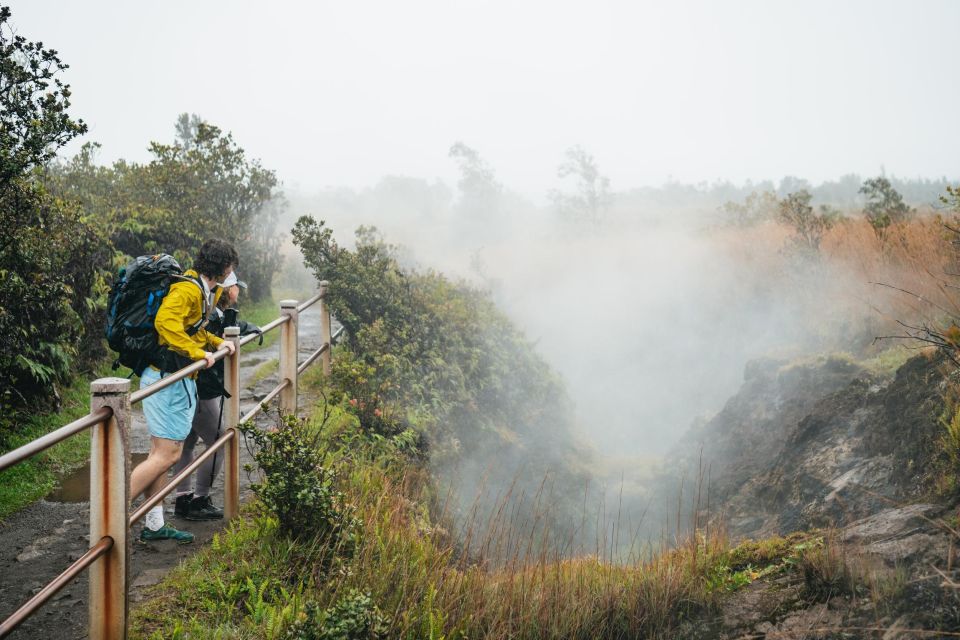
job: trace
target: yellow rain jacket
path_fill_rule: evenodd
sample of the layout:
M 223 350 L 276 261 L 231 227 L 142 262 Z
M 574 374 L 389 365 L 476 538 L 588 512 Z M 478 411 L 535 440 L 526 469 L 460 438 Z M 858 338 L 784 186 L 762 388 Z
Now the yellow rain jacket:
M 216 350 L 223 343 L 222 339 L 204 329 L 200 329 L 192 336 L 188 335 L 187 330 L 199 321 L 205 309 L 201 288 L 195 282 L 177 281 L 171 285 L 158 310 L 155 322 L 155 327 L 158 333 L 160 345 L 168 347 L 174 351 L 195 361 L 203 359 L 206 355 L 208 349 Z M 183 275 L 194 278 L 199 278 L 197 271 L 190 269 Z M 223 290 L 216 288 L 213 304 L 215 305 Z

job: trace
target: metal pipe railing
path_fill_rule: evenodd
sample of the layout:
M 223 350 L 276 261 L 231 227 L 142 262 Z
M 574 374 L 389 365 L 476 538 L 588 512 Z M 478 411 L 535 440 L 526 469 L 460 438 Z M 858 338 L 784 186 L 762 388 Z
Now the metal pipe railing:
M 53 446 L 64 440 L 112 417 L 112 409 L 105 407 L 80 418 L 60 428 L 7 453 L 0 456 L 0 471 L 14 465 Z
M 103 537 L 72 564 L 0 624 L 0 638 L 4 637 L 10 633 L 74 579 L 84 570 L 88 568 L 91 564 L 110 550 L 115 542 L 109 537 Z
M 297 311 L 301 313 L 324 297 L 326 291 L 321 291 L 309 299 L 298 306 L 297 307 Z
M 164 376 L 158 381 L 149 386 L 132 393 L 130 399 L 131 404 L 135 404 L 152 395 L 206 368 L 207 364 L 207 360 L 199 360 L 175 372 Z M 222 347 L 213 353 L 214 361 L 217 362 L 228 356 L 229 352 L 226 348 Z
M 149 510 L 161 502 L 168 494 L 172 492 L 181 481 L 190 475 L 206 460 L 213 455 L 232 438 L 236 437 L 236 431 L 230 427 L 223 435 L 181 471 L 172 477 L 162 490 L 143 502 L 129 517 L 128 526 L 132 527 L 135 523 L 144 517 Z
M 227 358 L 227 389 L 232 397 L 224 418 L 226 433 L 165 484 L 161 491 L 144 501 L 133 513 L 128 515 L 130 462 L 129 439 L 132 405 L 206 368 L 206 361 L 197 361 L 147 387 L 130 393 L 130 380 L 122 378 L 103 378 L 91 383 L 91 410 L 89 414 L 0 457 L 1 471 L 91 427 L 91 455 L 90 538 L 98 542 L 0 625 L 0 637 L 5 637 L 85 569 L 90 569 L 89 636 L 92 640 L 127 637 L 127 579 L 129 548 L 127 531 L 210 457 L 226 446 L 225 491 L 225 514 L 228 519 L 239 513 L 239 438 L 236 425 L 253 419 L 270 402 L 279 397 L 282 412 L 295 413 L 297 408 L 297 376 L 322 357 L 324 374 L 330 374 L 332 343 L 343 332 L 343 326 L 331 336 L 329 311 L 325 299 L 329 283 L 320 282 L 320 292 L 300 305 L 292 299 L 281 302 L 281 316 L 261 328 L 262 334 L 281 327 L 280 362 L 281 382 L 245 416 L 239 417 L 239 377 L 240 347 L 257 338 L 257 333 L 239 338 L 236 328 L 228 328 L 226 336 L 236 347 L 232 356 L 224 346 L 213 353 L 215 362 Z M 317 303 L 321 304 L 321 346 L 301 364 L 297 365 L 299 313 Z
M 265 334 L 274 329 L 286 323 L 290 319 L 286 316 L 280 316 L 261 328 L 261 332 Z M 245 336 L 251 338 L 257 334 L 253 334 L 250 336 Z
M 261 327 L 259 333 L 254 333 L 243 336 L 240 340 L 240 346 L 243 346 L 257 339 L 262 335 L 264 335 L 270 331 L 284 324 L 288 320 L 288 316 L 282 316 Z
M 284 380 L 279 384 L 270 392 L 249 412 L 240 419 L 241 423 L 247 422 L 252 419 L 262 411 L 263 407 L 274 399 L 285 389 L 291 384 L 289 380 Z
M 327 350 L 330 348 L 329 343 L 324 343 L 321 347 L 312 353 L 303 363 L 298 366 L 297 371 L 299 375 Z

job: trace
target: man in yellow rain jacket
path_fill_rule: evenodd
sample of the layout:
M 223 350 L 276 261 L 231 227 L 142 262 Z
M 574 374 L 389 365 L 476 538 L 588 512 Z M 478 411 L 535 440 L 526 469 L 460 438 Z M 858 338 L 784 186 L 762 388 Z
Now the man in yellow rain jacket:
M 155 363 L 145 369 L 141 376 L 141 389 L 153 384 L 178 367 L 165 364 L 179 361 L 182 367 L 191 361 L 206 360 L 208 368 L 215 363 L 213 352 L 222 346 L 233 352 L 233 344 L 205 331 L 205 315 L 214 307 L 221 292 L 219 285 L 233 270 L 238 262 L 237 252 L 228 242 L 213 238 L 203 244 L 196 259 L 195 270 L 189 270 L 184 274 L 187 279 L 173 283 L 160 305 L 154 325 L 158 334 L 158 343 L 174 356 Z M 190 432 L 197 403 L 196 381 L 188 377 L 144 399 L 142 405 L 151 439 L 151 448 L 147 458 L 134 469 L 131 475 L 131 499 L 142 493 L 148 498 L 161 490 L 166 483 L 165 473 L 179 460 L 184 440 Z M 142 541 L 173 539 L 180 543 L 193 542 L 192 533 L 177 530 L 164 522 L 162 504 L 148 511 L 140 537 Z

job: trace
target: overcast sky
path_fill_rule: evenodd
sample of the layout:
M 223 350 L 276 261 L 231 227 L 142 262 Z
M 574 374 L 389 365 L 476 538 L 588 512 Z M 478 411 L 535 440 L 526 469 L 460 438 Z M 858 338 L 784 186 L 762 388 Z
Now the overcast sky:
M 457 139 L 480 150 L 505 184 L 537 200 L 558 183 L 555 172 L 565 148 L 579 143 L 594 155 L 615 189 L 661 184 L 669 178 L 688 182 L 777 178 L 790 174 L 816 182 L 851 172 L 867 175 L 885 171 L 904 177 L 960 177 L 960 31 L 960 1 L 731 2 L 547 1 L 232 2 L 197 1 L 135 2 L 20 0 L 12 2 L 13 22 L 21 35 L 56 48 L 71 67 L 66 76 L 74 89 L 74 112 L 91 126 L 86 139 L 103 143 L 102 159 L 146 160 L 148 140 L 172 140 L 175 115 L 189 110 L 234 133 L 239 143 L 279 174 L 288 187 L 311 189 L 332 185 L 364 186 L 389 173 L 455 181 L 455 166 L 446 154 Z

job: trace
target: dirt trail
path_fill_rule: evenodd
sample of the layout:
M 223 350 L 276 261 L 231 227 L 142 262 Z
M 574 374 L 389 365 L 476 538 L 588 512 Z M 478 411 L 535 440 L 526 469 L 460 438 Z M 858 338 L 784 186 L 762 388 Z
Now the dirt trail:
M 41 500 L 8 518 L 0 527 L 0 619 L 4 619 L 83 553 L 89 545 L 89 503 Z M 222 521 L 204 522 L 187 522 L 174 518 L 172 512 L 173 498 L 169 495 L 165 502 L 167 516 L 175 526 L 191 531 L 197 537 L 193 545 L 178 545 L 171 541 L 148 544 L 132 543 L 131 602 L 141 599 L 145 588 L 158 582 L 182 559 L 193 554 L 224 526 Z M 87 572 L 64 589 L 12 634 L 11 639 L 87 638 Z M 243 354 L 241 361 L 241 409 L 244 414 L 277 383 L 276 371 L 259 381 L 255 380 L 258 368 L 279 356 L 278 340 L 269 347 Z M 314 305 L 300 316 L 300 360 L 320 346 L 319 305 Z M 145 453 L 149 447 L 149 438 L 140 408 L 135 408 L 131 437 L 133 453 Z M 242 501 L 249 499 L 250 478 L 241 470 L 240 484 Z M 222 505 L 222 472 L 214 485 L 212 496 L 215 504 Z M 241 445 L 241 466 L 250 459 L 246 448 Z M 135 526 L 130 533 L 136 540 L 140 527 Z M 309 406 L 301 394 L 300 408 Z M 270 418 L 260 417 L 261 424 L 267 424 Z M 84 486 L 72 488 L 84 492 Z M 56 491 L 49 497 L 61 497 Z

